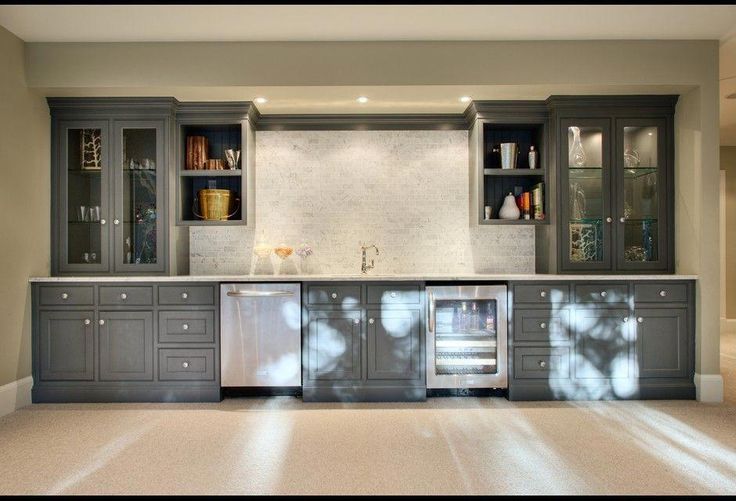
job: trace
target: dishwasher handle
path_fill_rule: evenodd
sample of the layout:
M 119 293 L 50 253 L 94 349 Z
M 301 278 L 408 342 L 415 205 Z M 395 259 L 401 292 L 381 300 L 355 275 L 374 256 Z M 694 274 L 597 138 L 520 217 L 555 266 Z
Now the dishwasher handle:
M 239 290 L 237 291 L 228 291 L 226 295 L 230 297 L 243 298 L 247 298 L 251 297 L 255 298 L 262 297 L 275 297 L 294 296 L 294 292 L 290 291 L 269 291 L 247 290 Z

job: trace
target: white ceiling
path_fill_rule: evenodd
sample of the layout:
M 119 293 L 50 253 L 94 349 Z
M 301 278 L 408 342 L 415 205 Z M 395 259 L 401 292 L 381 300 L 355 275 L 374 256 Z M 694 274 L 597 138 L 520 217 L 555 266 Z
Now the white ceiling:
M 163 5 L 0 5 L 0 24 L 27 42 L 266 41 L 299 41 L 470 40 L 671 39 L 712 39 L 723 40 L 731 35 L 736 24 L 736 6 L 727 5 L 490 5 Z

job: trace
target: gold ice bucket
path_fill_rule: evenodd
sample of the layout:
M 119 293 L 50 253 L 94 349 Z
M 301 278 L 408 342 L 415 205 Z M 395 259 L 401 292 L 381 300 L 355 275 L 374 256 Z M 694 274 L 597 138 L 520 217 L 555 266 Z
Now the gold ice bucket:
M 232 196 L 231 190 L 219 189 L 201 189 L 194 201 L 193 210 L 194 215 L 200 219 L 209 220 L 225 221 L 239 210 L 239 199 Z

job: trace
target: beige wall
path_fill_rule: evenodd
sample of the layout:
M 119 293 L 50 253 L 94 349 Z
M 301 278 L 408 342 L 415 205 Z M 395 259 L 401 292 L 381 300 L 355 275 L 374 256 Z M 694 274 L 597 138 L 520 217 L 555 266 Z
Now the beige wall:
M 725 206 L 726 220 L 725 224 L 726 230 L 726 240 L 725 244 L 726 256 L 726 269 L 721 272 L 725 273 L 726 283 L 726 317 L 732 319 L 736 318 L 736 146 L 722 146 L 720 149 L 720 168 L 726 172 L 726 208 Z
M 26 88 L 24 70 L 24 43 L 0 26 L 0 131 L 0 224 L 2 239 L 0 253 L 0 386 L 31 375 L 30 289 L 27 282 L 29 276 L 48 273 L 50 261 L 49 213 L 50 201 L 49 126 L 48 109 L 44 99 Z
M 412 86 L 435 85 L 552 85 L 589 86 L 589 93 L 604 92 L 612 86 L 677 86 L 688 90 L 682 92 L 676 115 L 676 268 L 678 272 L 698 274 L 696 372 L 715 376 L 719 374 L 719 288 L 718 203 L 719 143 L 718 118 L 718 41 L 559 41 L 551 42 L 483 42 L 283 43 L 29 44 L 26 56 L 29 85 L 59 95 L 109 88 L 116 93 L 135 88 L 139 95 L 142 88 L 269 86 L 400 85 Z

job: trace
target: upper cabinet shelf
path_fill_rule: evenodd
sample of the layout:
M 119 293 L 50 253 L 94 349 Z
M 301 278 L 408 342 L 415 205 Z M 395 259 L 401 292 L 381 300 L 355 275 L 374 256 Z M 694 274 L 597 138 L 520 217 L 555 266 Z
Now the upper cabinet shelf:
M 483 168 L 483 174 L 487 176 L 538 176 L 545 177 L 545 172 L 541 169 L 499 169 Z

